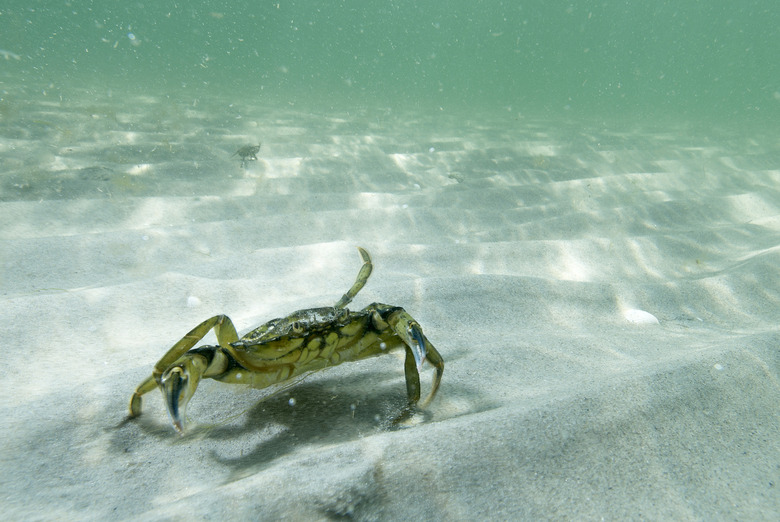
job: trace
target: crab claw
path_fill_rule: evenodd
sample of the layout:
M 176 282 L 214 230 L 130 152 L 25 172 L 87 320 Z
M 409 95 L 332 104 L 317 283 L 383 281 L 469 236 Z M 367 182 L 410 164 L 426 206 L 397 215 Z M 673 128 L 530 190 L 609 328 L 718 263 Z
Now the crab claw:
M 427 353 L 426 344 L 420 327 L 416 324 L 411 324 L 408 329 L 409 336 L 416 342 L 409 344 L 417 366 L 418 371 L 422 370 L 422 366 L 426 359 Z
M 184 422 L 186 406 L 196 390 L 201 377 L 207 365 L 205 359 L 200 356 L 188 356 L 170 367 L 162 374 L 159 383 L 169 415 L 174 427 L 179 434 L 184 434 Z

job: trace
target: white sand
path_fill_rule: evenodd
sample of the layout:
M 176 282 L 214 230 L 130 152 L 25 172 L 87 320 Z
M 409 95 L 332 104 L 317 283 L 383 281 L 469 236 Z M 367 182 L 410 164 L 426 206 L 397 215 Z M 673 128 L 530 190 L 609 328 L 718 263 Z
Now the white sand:
M 5 519 L 203 519 L 242 518 L 477 519 L 776 519 L 780 514 L 780 145 L 776 139 L 682 128 L 660 130 L 497 117 L 473 121 L 372 111 L 321 115 L 188 100 L 116 99 L 92 102 L 20 101 L 0 123 L 0 277 L 3 348 L 0 352 L 0 503 Z M 159 394 L 148 395 L 142 418 L 122 425 L 131 392 L 168 348 L 199 321 L 226 312 L 241 332 L 300 308 L 333 304 L 350 285 L 360 267 L 357 244 L 371 251 L 376 271 L 351 308 L 379 301 L 401 305 L 417 318 L 447 363 L 437 401 L 406 430 L 386 426 L 406 400 L 401 357 L 388 356 L 321 371 L 287 393 L 258 404 L 258 392 L 204 381 L 189 408 L 190 435 L 179 438 L 170 426 Z M 262 140 L 260 160 L 241 170 L 234 149 Z

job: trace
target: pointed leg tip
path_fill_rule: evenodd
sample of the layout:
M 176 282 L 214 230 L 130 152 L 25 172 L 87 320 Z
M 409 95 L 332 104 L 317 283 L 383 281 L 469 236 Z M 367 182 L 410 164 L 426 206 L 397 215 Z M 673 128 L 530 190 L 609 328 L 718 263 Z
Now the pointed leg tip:
M 134 394 L 130 401 L 129 408 L 129 417 L 132 418 L 139 416 L 141 414 L 142 404 L 142 400 L 140 396 L 136 394 Z
M 362 247 L 358 246 L 357 248 L 361 257 L 362 258 L 364 262 L 370 262 L 370 256 L 366 249 Z

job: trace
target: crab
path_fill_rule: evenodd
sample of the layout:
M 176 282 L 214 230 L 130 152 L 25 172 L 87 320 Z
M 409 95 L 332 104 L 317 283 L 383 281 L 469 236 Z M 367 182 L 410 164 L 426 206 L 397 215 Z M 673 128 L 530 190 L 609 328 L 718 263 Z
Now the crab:
M 134 391 L 129 404 L 130 418 L 140 416 L 142 409 L 142 396 L 156 388 L 161 390 L 173 427 L 180 434 L 184 434 L 185 410 L 202 378 L 209 378 L 226 383 L 244 384 L 276 393 L 297 383 L 308 374 L 327 367 L 380 355 L 402 347 L 405 351 L 405 376 L 408 402 L 396 421 L 413 413 L 418 406 L 424 408 L 433 400 L 439 387 L 444 369 L 444 361 L 439 353 L 425 336 L 419 324 L 401 307 L 378 303 L 371 304 L 359 311 L 350 311 L 346 307 L 367 282 L 373 268 L 369 252 L 358 247 L 363 264 L 353 285 L 334 306 L 298 310 L 285 317 L 271 320 L 239 338 L 233 323 L 227 315 L 217 315 L 202 322 L 183 337 L 156 363 L 151 375 L 141 382 Z M 430 392 L 419 406 L 421 392 L 419 372 L 426 361 L 435 368 Z M 213 328 L 218 344 L 192 348 Z
M 240 148 L 231 156 L 238 156 L 241 160 L 241 166 L 245 167 L 247 161 L 257 161 L 257 156 L 255 155 L 259 152 L 261 145 L 259 142 L 258 145 L 247 145 Z

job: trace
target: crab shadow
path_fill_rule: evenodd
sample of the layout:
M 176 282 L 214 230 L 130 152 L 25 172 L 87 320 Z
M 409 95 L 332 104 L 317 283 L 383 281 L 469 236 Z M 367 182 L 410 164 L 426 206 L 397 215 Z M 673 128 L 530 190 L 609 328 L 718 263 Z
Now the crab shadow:
M 405 409 L 406 401 L 402 382 L 400 390 L 396 379 L 383 379 L 380 373 L 372 373 L 353 379 L 348 383 L 325 380 L 321 382 L 299 385 L 292 393 L 286 393 L 255 405 L 245 416 L 244 422 L 238 426 L 225 426 L 209 429 L 205 438 L 222 441 L 234 438 L 243 442 L 251 439 L 254 445 L 247 447 L 226 449 L 224 444 L 210 453 L 214 461 L 231 469 L 229 481 L 263 470 L 281 457 L 294 453 L 300 448 L 339 444 L 384 431 L 401 429 L 392 422 Z M 415 412 L 415 420 L 430 421 L 433 417 L 428 411 Z M 364 387 L 362 391 L 351 389 L 352 385 Z M 365 387 L 370 387 L 370 392 L 366 394 Z M 345 383 L 350 389 L 345 390 Z
M 446 421 L 447 419 L 490 409 L 497 406 L 473 389 L 461 386 L 453 389 L 445 385 L 428 409 L 416 409 L 405 415 L 407 404 L 406 389 L 402 378 L 384 371 L 364 371 L 344 377 L 327 377 L 299 384 L 294 388 L 257 404 L 240 417 L 240 423 L 211 427 L 194 436 L 221 442 L 210 452 L 214 462 L 232 469 L 226 482 L 230 482 L 263 470 L 282 457 L 293 454 L 300 449 L 341 444 L 385 432 L 412 429 L 421 424 Z M 437 407 L 438 401 L 447 402 L 453 401 L 468 406 L 458 411 Z M 429 383 L 424 380 L 423 393 L 427 392 Z M 236 444 L 224 444 L 232 439 Z M 246 441 L 253 441 L 249 447 Z
M 358 368 L 335 375 L 318 373 L 289 389 L 269 398 L 257 400 L 252 389 L 236 393 L 235 388 L 216 383 L 200 397 L 209 399 L 198 404 L 190 413 L 194 422 L 183 437 L 177 437 L 169 424 L 145 416 L 123 421 L 115 427 L 114 448 L 122 452 L 132 451 L 139 443 L 132 433 L 142 432 L 145 436 L 173 444 L 169 451 L 169 457 L 196 446 L 207 449 L 207 458 L 229 470 L 225 483 L 232 482 L 266 469 L 280 459 L 305 449 L 343 444 L 379 433 L 409 429 L 421 424 L 444 421 L 451 418 L 491 409 L 497 405 L 463 382 L 451 387 L 445 380 L 430 408 L 414 410 L 399 422 L 395 422 L 407 409 L 407 398 L 403 376 L 380 365 L 373 369 Z M 430 389 L 430 374 L 423 376 L 423 395 Z M 455 411 L 441 405 L 454 402 L 462 406 Z
M 393 421 L 406 407 L 406 398 L 396 379 L 383 379 L 379 373 L 356 377 L 349 385 L 371 386 L 371 392 L 344 389 L 344 381 L 326 380 L 298 385 L 294 390 L 256 404 L 239 419 L 240 423 L 205 428 L 201 433 L 194 433 L 193 436 L 221 442 L 218 448 L 210 452 L 215 462 L 231 468 L 234 479 L 247 473 L 261 470 L 283 456 L 294 453 L 299 448 L 342 443 L 375 433 L 400 428 L 393 425 Z M 430 421 L 432 417 L 428 411 L 415 412 L 415 418 Z M 224 444 L 235 440 L 235 444 Z

